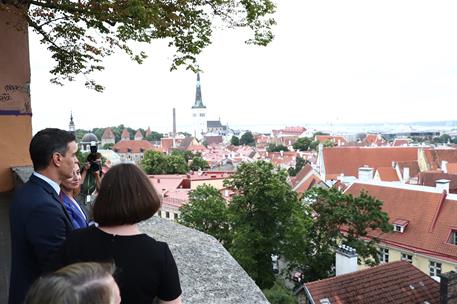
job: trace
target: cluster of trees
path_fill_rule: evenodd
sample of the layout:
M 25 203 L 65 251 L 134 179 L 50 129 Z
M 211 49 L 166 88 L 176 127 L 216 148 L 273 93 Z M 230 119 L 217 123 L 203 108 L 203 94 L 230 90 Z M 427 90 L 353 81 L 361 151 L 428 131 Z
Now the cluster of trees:
M 236 136 L 232 136 L 230 143 L 235 146 L 244 145 L 255 146 L 255 139 L 251 131 L 248 131 L 244 133 L 240 138 Z
M 433 139 L 433 143 L 438 144 L 445 144 L 450 143 L 457 144 L 457 137 L 453 137 L 453 139 L 450 135 L 446 134 L 442 134 L 442 135 L 438 137 L 434 137 Z
M 149 150 L 144 153 L 144 156 L 140 163 L 140 165 L 147 174 L 185 174 L 191 170 L 195 171 L 202 170 L 209 168 L 208 162 L 203 159 L 200 154 L 194 154 L 189 151 L 185 151 L 175 150 L 169 155 L 160 152 Z
M 164 134 L 153 131 L 146 137 L 146 130 L 141 128 L 136 130 L 129 127 L 126 127 L 122 124 L 119 125 L 110 127 L 115 137 L 115 142 L 120 141 L 123 130 L 127 129 L 132 139 L 139 129 L 143 135 L 144 139 L 150 141 L 160 141 Z M 93 128 L 92 130 L 77 129 L 75 132 L 76 140 L 79 142 L 85 134 L 90 133 L 88 132 L 95 134 L 100 141 L 106 128 Z M 108 146 L 102 148 L 112 148 Z
M 335 250 L 340 242 L 356 248 L 361 259 L 373 264 L 379 262 L 376 247 L 376 239 L 367 242 L 359 240 L 368 234 L 369 229 L 380 229 L 386 232 L 392 230 L 386 213 L 381 210 L 382 202 L 364 193 L 357 197 L 343 194 L 335 189 L 314 188 L 300 200 L 287 182 L 287 174 L 284 170 L 276 171 L 271 163 L 261 161 L 254 163 L 243 163 L 232 177 L 225 182 L 225 186 L 233 189 L 235 193 L 230 202 L 226 203 L 217 190 L 209 186 L 202 186 L 191 192 L 189 204 L 182 207 L 179 222 L 212 235 L 219 240 L 262 289 L 268 289 L 274 285 L 275 279 L 272 269 L 271 255 L 277 255 L 286 260 L 290 269 L 300 269 L 308 281 L 327 277 L 332 274 Z M 342 226 L 347 228 L 345 234 L 339 230 Z
M 274 152 L 289 151 L 287 147 L 285 145 L 279 144 L 275 144 L 271 143 L 270 145 L 269 143 L 266 149 L 267 152 Z
M 298 173 L 303 167 L 305 165 L 310 162 L 299 156 L 296 158 L 296 162 L 295 167 L 290 167 L 288 168 L 288 172 L 289 176 L 296 176 Z

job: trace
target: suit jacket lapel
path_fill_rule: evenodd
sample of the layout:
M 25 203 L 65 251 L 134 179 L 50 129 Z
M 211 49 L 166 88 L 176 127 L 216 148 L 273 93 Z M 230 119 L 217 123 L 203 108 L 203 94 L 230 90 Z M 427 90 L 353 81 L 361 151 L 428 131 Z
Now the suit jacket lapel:
M 52 186 L 47 183 L 47 182 L 36 176 L 32 174 L 30 178 L 30 182 L 34 183 L 41 187 L 52 196 L 56 203 L 62 210 L 68 220 L 69 223 L 74 230 L 74 228 L 71 219 L 65 207 L 61 201 L 59 197 Z

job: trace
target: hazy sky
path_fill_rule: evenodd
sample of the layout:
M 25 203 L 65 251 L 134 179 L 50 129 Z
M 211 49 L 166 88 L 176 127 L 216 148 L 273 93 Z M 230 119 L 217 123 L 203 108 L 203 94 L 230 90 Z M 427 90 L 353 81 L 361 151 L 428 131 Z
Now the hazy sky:
M 343 123 L 457 120 L 457 1 L 386 0 L 382 1 L 341 1 L 277 0 L 275 39 L 267 48 L 244 45 L 244 40 L 248 37 L 244 31 L 230 30 L 214 32 L 213 44 L 198 58 L 203 71 L 201 75 L 203 102 L 207 106 L 209 119 L 219 119 L 233 127 L 241 126 L 296 125 Z M 73 110 L 76 127 L 88 129 L 121 124 L 135 128 L 148 128 L 162 132 L 172 131 L 172 107 L 177 109 L 178 131 L 186 131 L 190 124 L 191 114 L 190 109 L 194 101 L 196 75 L 183 69 L 169 73 L 172 53 L 163 41 L 143 46 L 149 56 L 142 66 L 132 62 L 121 52 L 104 60 L 106 70 L 96 77 L 107 88 L 102 94 L 86 89 L 81 81 L 60 87 L 49 83 L 49 70 L 53 67 L 49 53 L 38 42 L 37 35 L 30 33 L 30 42 L 32 77 L 33 132 L 49 126 L 67 129 L 70 114 Z

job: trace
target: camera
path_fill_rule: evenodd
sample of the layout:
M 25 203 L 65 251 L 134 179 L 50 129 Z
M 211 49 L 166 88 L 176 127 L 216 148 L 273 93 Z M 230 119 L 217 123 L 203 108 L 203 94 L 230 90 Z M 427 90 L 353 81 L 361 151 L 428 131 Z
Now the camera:
M 101 170 L 101 155 L 102 154 L 98 153 L 98 149 L 97 145 L 95 141 L 92 141 L 90 145 L 90 153 L 87 157 L 87 160 L 90 164 L 89 172 L 96 172 Z

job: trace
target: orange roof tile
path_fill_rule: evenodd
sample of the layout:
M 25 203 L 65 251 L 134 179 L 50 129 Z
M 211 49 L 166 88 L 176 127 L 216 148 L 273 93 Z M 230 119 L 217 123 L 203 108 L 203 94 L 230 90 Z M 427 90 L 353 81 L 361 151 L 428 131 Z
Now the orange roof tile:
M 293 177 L 291 177 L 291 185 L 293 189 L 303 178 L 304 178 L 308 176 L 310 172 L 312 172 L 313 169 L 311 165 L 307 164 L 302 167 L 302 169 Z
M 358 169 L 366 165 L 376 170 L 378 167 L 387 167 L 392 166 L 392 162 L 417 161 L 418 155 L 418 148 L 414 147 L 333 147 L 331 148 L 323 148 L 323 154 L 325 167 L 326 177 L 331 176 L 337 176 L 342 173 L 346 176 L 358 176 Z
M 380 177 L 381 181 L 400 181 L 400 179 L 395 169 L 391 167 L 379 167 L 378 166 L 377 171 Z
M 370 304 L 374 303 L 395 304 L 426 303 L 425 301 L 438 304 L 440 300 L 440 284 L 409 263 L 404 261 L 397 261 L 399 262 L 387 263 L 363 270 L 322 280 L 306 283 L 305 286 L 309 292 L 315 303 L 324 303 L 320 300 L 327 298 L 331 304 Z
M 102 134 L 102 139 L 114 139 L 115 137 L 114 133 L 112 132 L 111 127 L 110 129 L 109 127 L 105 129 L 103 135 Z
M 367 183 L 355 182 L 344 192 L 358 197 L 362 190 L 366 191 L 370 195 L 384 202 L 382 208 L 389 216 L 391 224 L 397 219 L 409 220 L 409 224 L 404 233 L 392 232 L 383 234 L 378 231 L 372 231 L 369 235 L 378 237 L 383 242 L 395 246 L 408 249 L 415 252 L 432 255 L 455 262 L 457 262 L 457 245 L 449 244 L 448 239 L 451 227 L 457 227 L 457 195 L 449 195 L 445 197 L 435 189 L 418 186 L 394 184 L 390 183 L 376 182 Z
M 148 150 L 155 150 L 154 145 L 148 141 L 144 140 L 124 140 L 117 143 L 113 146 L 113 150 L 118 153 L 140 153 L 144 152 Z
M 136 140 L 139 139 L 141 139 L 139 140 L 143 139 L 143 136 L 140 130 L 136 130 L 138 131 L 136 132 L 134 137 Z
M 418 184 L 421 185 L 431 187 L 435 187 L 436 185 L 436 181 L 442 179 L 446 179 L 450 181 L 449 187 L 450 193 L 457 193 L 457 174 L 449 174 L 443 173 L 439 171 L 425 171 L 420 173 L 419 174 L 419 179 Z
M 447 169 L 448 173 L 453 174 L 457 174 L 457 162 L 453 163 L 448 163 L 447 165 Z
M 394 146 L 402 146 L 407 145 L 412 141 L 409 139 L 402 138 L 400 139 L 394 139 L 393 143 L 391 144 Z
M 442 149 L 426 148 L 428 149 L 424 149 L 424 152 L 427 162 L 430 166 L 430 170 L 435 170 L 441 167 L 441 161 L 446 161 L 449 163 L 456 163 L 457 161 L 457 149 L 452 148 Z
M 403 174 L 404 170 L 404 168 L 409 168 L 409 173 L 410 177 L 416 177 L 420 172 L 420 170 L 419 165 L 417 160 L 413 160 L 415 161 L 397 161 L 401 174 Z
M 341 145 L 345 145 L 347 142 L 345 138 L 341 136 L 320 135 L 319 135 L 316 135 L 315 140 L 320 142 L 322 143 L 326 141 L 330 141 L 336 144 L 338 144 L 338 141 Z
M 130 139 L 130 135 L 127 129 L 124 129 L 121 135 L 121 138 L 124 139 Z

